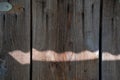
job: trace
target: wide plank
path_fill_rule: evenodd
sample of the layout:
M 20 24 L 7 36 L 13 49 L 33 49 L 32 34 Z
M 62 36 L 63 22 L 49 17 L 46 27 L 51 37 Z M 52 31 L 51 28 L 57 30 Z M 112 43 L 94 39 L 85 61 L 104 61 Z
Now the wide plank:
M 98 71 L 99 66 L 98 63 L 98 56 L 99 44 L 98 46 L 99 38 L 99 18 L 100 4 L 100 0 L 32 0 L 33 20 L 33 80 L 98 80 L 99 76 Z

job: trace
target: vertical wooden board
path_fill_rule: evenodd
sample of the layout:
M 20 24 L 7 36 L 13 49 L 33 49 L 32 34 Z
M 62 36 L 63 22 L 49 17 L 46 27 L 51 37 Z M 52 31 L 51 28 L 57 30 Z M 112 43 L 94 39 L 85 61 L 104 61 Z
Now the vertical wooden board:
M 36 80 L 98 80 L 98 59 L 97 61 L 98 56 L 96 56 L 95 51 L 99 50 L 98 46 L 98 42 L 99 36 L 98 37 L 99 31 L 99 22 L 100 0 L 49 0 L 32 0 L 33 6 L 32 5 L 33 15 L 33 65 L 33 79 Z M 92 59 L 94 60 L 89 60 Z
M 30 56 L 29 58 L 30 44 L 30 0 L 9 0 L 10 5 L 11 3 L 13 7 L 12 10 L 11 10 L 7 12 L 0 12 L 0 80 L 29 80 L 29 67 L 30 61 L 29 63 Z M 1 0 L 4 1 L 8 1 L 8 0 Z
M 102 43 L 103 47 L 102 45 L 103 52 L 102 55 L 103 53 L 102 69 L 102 80 L 119 80 L 120 78 L 120 69 L 119 71 L 120 64 L 119 59 L 120 47 L 119 43 L 120 45 L 120 39 L 119 34 L 120 36 L 120 30 L 119 32 L 120 28 L 120 4 L 118 0 L 103 0 L 103 7 L 102 26 L 103 30 L 102 28 Z

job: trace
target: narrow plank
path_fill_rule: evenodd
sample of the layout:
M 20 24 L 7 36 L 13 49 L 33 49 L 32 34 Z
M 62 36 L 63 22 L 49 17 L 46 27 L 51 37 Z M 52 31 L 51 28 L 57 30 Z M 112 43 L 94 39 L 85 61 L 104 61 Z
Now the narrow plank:
M 0 60 L 4 54 L 2 54 L 2 47 L 3 46 L 2 43 L 3 43 L 2 37 L 3 38 L 3 31 L 2 31 L 2 26 L 3 26 L 3 14 L 0 14 Z M 0 73 L 2 71 L 3 72 L 3 75 L 0 75 L 0 78 L 1 80 L 4 80 L 4 72 L 5 72 L 5 69 L 0 68 Z M 3 64 L 4 62 L 3 61 L 0 61 L 0 66 L 6 66 Z M 3 71 L 2 70 L 3 70 Z
M 33 79 L 36 80 L 98 80 L 98 59 L 97 61 L 98 56 L 96 56 L 96 52 L 99 48 L 98 47 L 98 41 L 99 35 L 98 37 L 99 29 L 99 0 L 89 0 L 91 1 L 85 0 L 32 0 L 33 2 L 33 8 L 32 6 L 33 12 Z
M 103 79 L 101 80 L 119 80 L 120 78 L 120 73 L 119 69 L 120 63 L 119 65 L 120 61 L 119 63 L 120 57 L 119 58 L 120 48 L 120 44 L 119 46 L 120 42 L 119 43 L 120 39 L 120 36 L 119 38 L 120 33 L 119 29 L 120 31 L 120 4 L 118 0 L 103 0 L 103 22 L 102 26 L 103 28 L 102 33 L 103 31 L 102 36 L 103 37 L 102 40 L 103 47 L 102 45 L 103 51 L 103 59 L 102 64 L 103 64 L 102 68 L 103 76 L 102 74 L 103 78 L 102 76 Z
M 10 0 L 8 1 L 13 5 L 13 6 L 12 10 L 8 12 L 0 12 L 0 63 L 1 61 L 0 67 L 0 75 L 2 78 L 0 77 L 0 80 L 29 80 L 29 60 L 30 42 L 30 0 Z M 7 1 L 9 0 L 2 0 L 3 1 Z M 29 56 L 26 56 L 27 55 Z

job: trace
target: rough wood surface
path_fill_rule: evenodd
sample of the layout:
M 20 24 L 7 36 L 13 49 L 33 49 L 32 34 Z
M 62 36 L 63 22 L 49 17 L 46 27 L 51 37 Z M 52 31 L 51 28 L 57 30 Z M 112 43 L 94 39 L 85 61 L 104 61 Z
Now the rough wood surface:
M 13 6 L 12 10 L 8 12 L 0 12 L 0 80 L 29 80 L 29 64 L 22 64 L 18 62 L 15 58 L 10 55 L 14 54 L 11 52 L 15 52 L 15 54 L 22 54 L 18 51 L 24 52 L 22 53 L 29 52 L 30 50 L 30 0 L 10 0 L 8 1 L 13 5 Z M 20 57 L 20 59 L 24 58 L 24 56 L 21 56 L 15 55 L 16 59 L 18 57 Z M 9 0 L 1 0 L 0 1 L 7 1 Z
M 69 54 L 75 54 L 70 56 L 74 57 L 76 55 L 80 56 L 80 58 L 89 57 L 88 55 L 79 55 L 83 52 L 81 51 L 86 51 L 86 50 L 91 53 L 92 53 L 91 51 L 97 51 L 98 49 L 98 41 L 99 35 L 98 37 L 99 27 L 99 4 L 100 4 L 99 0 L 32 0 L 33 20 L 33 80 L 98 80 L 98 61 L 97 59 L 93 59 L 93 56 L 90 56 L 92 60 L 81 60 L 78 58 L 78 61 L 72 61 L 71 59 L 65 60 L 67 55 L 69 59 L 70 58 Z M 56 59 L 55 58 L 57 57 L 52 55 L 56 55 L 60 57 Z M 97 55 L 93 53 L 94 57 Z M 86 53 L 83 54 L 87 54 L 91 55 L 92 54 Z M 77 60 L 76 56 L 74 60 Z M 43 56 L 44 57 L 46 58 L 44 60 Z
M 100 0 L 32 0 L 32 5 L 33 15 L 32 14 L 33 27 L 33 80 L 99 80 L 98 67 L 99 69 L 98 60 L 98 53 L 99 47 L 98 43 L 99 39 L 99 23 L 100 15 L 99 17 L 100 11 Z M 13 9 L 8 12 L 0 12 L 0 80 L 29 80 L 29 76 L 30 52 L 30 15 L 30 0 L 0 0 L 1 1 L 9 1 L 13 5 Z M 103 51 L 102 72 L 102 80 L 120 80 L 119 62 L 120 58 L 119 52 L 120 54 L 120 48 L 119 43 L 120 39 L 119 34 L 120 36 L 120 3 L 116 0 L 103 0 L 102 28 L 102 47 Z
M 120 51 L 120 4 L 118 0 L 103 0 L 103 19 L 102 23 L 103 22 L 102 26 L 103 28 L 102 33 L 103 31 L 102 36 L 103 38 L 102 39 L 103 47 L 102 45 L 103 51 L 103 60 L 102 65 L 103 63 L 102 69 L 103 71 L 102 76 L 103 74 L 103 79 L 101 80 L 119 80 L 120 78 L 120 69 L 119 71 L 120 63 L 120 55 L 119 57 Z

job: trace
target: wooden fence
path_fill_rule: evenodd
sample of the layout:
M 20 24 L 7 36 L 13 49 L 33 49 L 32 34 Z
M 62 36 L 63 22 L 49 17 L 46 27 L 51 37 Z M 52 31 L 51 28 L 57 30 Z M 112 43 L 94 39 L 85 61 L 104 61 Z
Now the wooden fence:
M 119 63 L 120 57 L 120 30 L 120 5 L 119 0 L 105 0 L 101 3 L 101 0 L 0 0 L 0 2 L 6 1 L 10 3 L 13 7 L 10 11 L 6 12 L 0 12 L 0 80 L 99 80 L 99 53 L 100 47 L 99 40 L 102 39 L 101 44 L 102 42 L 102 80 L 120 80 L 120 61 Z M 103 34 L 102 35 L 101 39 L 99 34 Z M 100 32 L 100 26 L 102 30 Z

